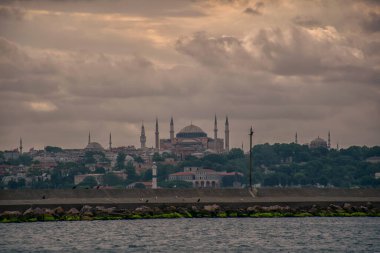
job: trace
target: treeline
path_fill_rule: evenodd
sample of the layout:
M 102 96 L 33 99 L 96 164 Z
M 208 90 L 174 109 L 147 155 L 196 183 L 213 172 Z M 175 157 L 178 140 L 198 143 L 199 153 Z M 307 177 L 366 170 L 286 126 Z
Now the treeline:
M 354 146 L 341 150 L 323 148 L 311 149 L 306 145 L 293 144 L 262 144 L 254 146 L 252 150 L 253 158 L 253 183 L 263 186 L 281 186 L 296 187 L 300 186 L 343 187 L 380 187 L 380 179 L 375 179 L 375 173 L 380 173 L 380 163 L 370 162 L 366 160 L 371 157 L 380 157 L 380 146 L 364 147 Z M 136 173 L 136 169 L 131 162 L 126 162 L 126 154 L 119 153 L 114 170 L 127 172 L 128 178 L 123 181 L 111 172 L 107 173 L 104 168 L 99 167 L 94 171 L 90 171 L 86 164 L 99 162 L 110 163 L 103 153 L 89 152 L 84 155 L 83 163 L 61 163 L 49 173 L 49 180 L 39 180 L 32 183 L 31 188 L 66 188 L 73 187 L 74 176 L 79 174 L 94 173 L 106 174 L 104 179 L 107 185 L 123 187 L 133 182 L 150 181 L 152 177 L 151 168 L 140 174 Z M 245 176 L 238 178 L 241 183 L 248 185 L 248 177 L 249 157 L 240 149 L 235 148 L 226 154 L 211 154 L 201 158 L 189 156 L 175 165 L 162 163 L 167 158 L 176 158 L 166 153 L 162 156 L 156 153 L 152 159 L 157 162 L 158 180 L 160 187 L 192 187 L 184 182 L 166 182 L 169 174 L 181 171 L 187 166 L 206 167 L 217 171 L 240 172 Z M 23 155 L 11 163 L 29 165 L 33 162 L 28 155 Z M 19 188 L 26 184 L 22 182 L 11 182 L 12 185 L 4 185 L 1 187 Z M 36 176 L 43 177 L 41 170 L 29 170 L 28 176 Z M 223 178 L 223 186 L 232 186 L 232 182 L 237 178 Z M 95 180 L 90 178 L 85 180 L 83 186 L 95 186 Z M 133 157 L 135 161 L 142 162 L 141 157 Z
M 371 157 L 380 156 L 380 146 L 369 147 L 365 147 L 354 146 L 341 150 L 321 148 L 311 149 L 306 145 L 293 144 L 262 144 L 254 146 L 252 150 L 253 166 L 253 182 L 262 186 L 309 186 L 342 187 L 380 187 L 380 179 L 375 179 L 375 173 L 380 171 L 380 163 L 371 163 L 365 160 Z M 190 166 L 200 166 L 212 168 L 218 171 L 236 171 L 244 174 L 243 184 L 248 182 L 248 168 L 249 162 L 248 155 L 243 153 L 242 149 L 233 149 L 227 154 L 214 154 L 206 156 L 200 159 L 193 157 L 187 157 L 186 160 L 180 163 L 179 167 Z

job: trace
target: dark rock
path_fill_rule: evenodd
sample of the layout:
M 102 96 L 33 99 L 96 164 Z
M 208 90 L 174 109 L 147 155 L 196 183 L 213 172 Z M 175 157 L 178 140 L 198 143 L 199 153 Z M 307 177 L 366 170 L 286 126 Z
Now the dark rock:
M 25 217 L 29 217 L 27 218 L 32 217 L 34 216 L 34 213 L 33 208 L 28 208 L 28 209 L 24 211 L 23 216 Z
M 199 212 L 199 208 L 196 206 L 192 206 L 191 209 L 192 212 Z
M 359 208 L 360 212 L 368 213 L 366 212 L 368 212 L 368 208 L 365 206 L 360 206 Z
M 352 206 L 350 203 L 344 203 L 343 208 L 344 210 L 348 212 L 352 212 L 353 211 Z
M 90 217 L 94 216 L 92 212 L 90 211 L 86 211 L 82 213 L 81 211 L 81 215 L 85 217 Z
M 284 209 L 282 207 L 278 205 L 273 205 L 275 206 L 269 206 L 268 209 L 269 212 L 280 212 Z
M 153 211 L 150 207 L 144 206 L 140 206 L 142 207 L 137 207 L 135 210 L 136 214 L 137 213 L 147 214 L 153 212 Z
M 252 207 L 248 207 L 247 210 L 247 212 L 253 213 L 251 212 L 258 213 L 262 211 L 262 207 L 257 205 L 256 205 Z
M 220 206 L 215 204 L 211 205 L 206 205 L 202 208 L 205 210 L 209 212 L 216 212 L 220 210 Z
M 71 208 L 70 210 L 66 212 L 66 214 L 71 215 L 78 215 L 81 213 L 75 208 Z
M 53 210 L 55 216 L 60 216 L 64 215 L 65 212 L 63 208 L 61 207 L 57 207 L 54 209 Z
M 331 211 L 340 212 L 344 211 L 343 210 L 342 207 L 339 206 L 334 204 L 330 204 L 328 207 Z
M 174 206 L 170 206 L 165 208 L 165 212 L 169 212 L 170 213 L 178 211 L 176 210 L 178 209 Z
M 40 216 L 44 215 L 44 210 L 38 207 L 33 210 L 33 214 L 36 216 Z
M 81 208 L 80 213 L 91 212 L 92 212 L 93 209 L 94 208 L 88 205 L 85 205 Z
M 0 217 L 3 218 L 17 218 L 21 216 L 23 214 L 19 211 L 4 211 L 4 212 L 0 214 Z
M 48 208 L 44 208 L 43 211 L 44 215 L 54 215 L 54 211 Z
M 186 208 L 182 207 L 178 207 L 177 210 L 178 213 L 185 215 L 187 215 L 189 212 Z
M 163 213 L 161 209 L 158 207 L 154 207 L 153 210 L 154 214 L 162 214 Z
M 313 205 L 307 212 L 315 215 L 316 214 L 320 211 L 318 207 L 315 205 Z

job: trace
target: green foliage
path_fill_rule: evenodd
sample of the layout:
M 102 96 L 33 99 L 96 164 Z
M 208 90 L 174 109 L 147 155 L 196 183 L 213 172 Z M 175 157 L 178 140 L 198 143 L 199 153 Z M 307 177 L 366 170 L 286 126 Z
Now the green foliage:
M 96 167 L 94 173 L 101 174 L 105 174 L 106 172 L 105 168 L 101 167 Z
M 115 174 L 111 172 L 110 172 L 104 175 L 103 183 L 106 185 L 112 186 L 121 185 L 124 183 L 122 179 L 120 178 Z
M 128 180 L 130 181 L 134 181 L 139 178 L 137 177 L 139 176 L 137 176 L 135 168 L 132 162 L 130 161 L 129 161 L 126 167 L 126 172 L 128 176 Z
M 230 150 L 227 156 L 227 159 L 230 160 L 239 159 L 244 158 L 244 153 L 242 149 L 238 148 L 234 148 Z
M 144 163 L 144 161 L 141 156 L 135 156 L 134 159 L 137 163 Z
M 154 162 L 159 162 L 164 161 L 164 158 L 157 152 L 155 152 L 152 159 Z
M 46 146 L 45 149 L 46 152 L 55 153 L 62 152 L 63 150 L 62 148 L 53 146 Z
M 115 166 L 117 170 L 124 170 L 125 168 L 125 164 L 124 166 L 125 162 L 126 154 L 122 153 L 118 153 L 117 159 L 116 160 L 116 164 Z

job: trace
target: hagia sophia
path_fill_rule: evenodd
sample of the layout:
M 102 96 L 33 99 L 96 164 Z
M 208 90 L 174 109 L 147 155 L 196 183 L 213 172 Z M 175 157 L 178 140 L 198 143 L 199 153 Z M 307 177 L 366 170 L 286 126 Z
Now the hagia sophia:
M 207 133 L 197 126 L 192 124 L 184 127 L 174 136 L 174 122 L 172 117 L 170 121 L 170 130 L 168 139 L 160 139 L 158 119 L 156 119 L 155 132 L 155 151 L 170 152 L 180 157 L 184 157 L 190 155 L 194 155 L 208 153 L 220 153 L 229 151 L 229 127 L 228 116 L 225 120 L 224 138 L 218 138 L 218 125 L 217 118 L 215 115 L 214 124 L 214 133 L 213 138 L 208 137 Z M 146 138 L 144 125 L 142 125 L 140 139 L 141 149 L 146 148 Z

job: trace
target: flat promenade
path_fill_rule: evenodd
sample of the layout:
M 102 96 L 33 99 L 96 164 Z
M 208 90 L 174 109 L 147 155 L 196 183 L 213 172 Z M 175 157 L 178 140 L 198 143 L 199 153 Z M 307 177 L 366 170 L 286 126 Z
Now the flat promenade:
M 133 189 L 40 189 L 8 190 L 0 190 L 0 211 L 11 210 L 24 210 L 30 207 L 38 207 L 53 208 L 59 206 L 66 208 L 74 207 L 79 208 L 84 205 L 97 206 L 114 207 L 128 209 L 133 209 L 140 206 L 185 206 L 215 204 L 228 207 L 241 208 L 257 205 L 266 206 L 277 205 L 294 207 L 318 205 L 321 206 L 327 206 L 330 204 L 340 204 L 349 203 L 355 205 L 361 205 L 369 202 L 376 207 L 380 207 L 380 189 L 331 189 L 309 188 L 258 188 L 252 192 L 247 189 Z

